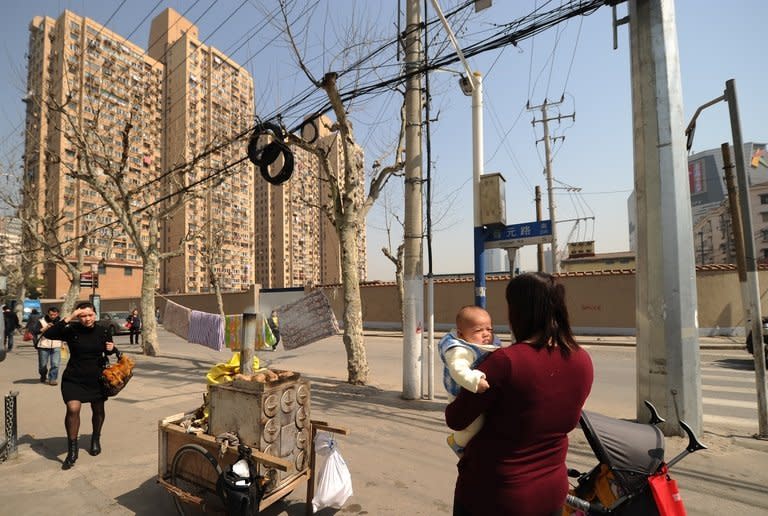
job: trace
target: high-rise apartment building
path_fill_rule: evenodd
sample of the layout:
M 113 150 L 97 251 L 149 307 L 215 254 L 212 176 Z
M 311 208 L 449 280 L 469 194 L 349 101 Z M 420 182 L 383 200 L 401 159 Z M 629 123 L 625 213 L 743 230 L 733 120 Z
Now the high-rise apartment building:
M 13 271 L 17 271 L 21 265 L 21 256 L 20 252 L 21 236 L 21 222 L 18 217 L 6 216 L 0 216 L 0 272 L 7 274 Z
M 226 168 L 246 155 L 247 137 L 231 142 L 254 124 L 254 80 L 247 71 L 218 50 L 200 41 L 197 27 L 172 9 L 167 9 L 153 20 L 150 33 L 148 54 L 165 65 L 163 125 L 163 165 L 166 170 L 175 170 L 187 163 L 195 163 L 169 175 L 166 188 L 172 191 L 201 181 L 202 193 L 192 198 L 165 223 L 163 246 L 170 250 L 181 245 L 184 251 L 179 256 L 168 259 L 162 266 L 161 289 L 167 292 L 205 292 L 211 288 L 209 268 L 217 275 L 221 288 L 228 290 L 247 288 L 254 280 L 253 255 L 253 167 L 248 161 Z
M 95 175 L 116 171 L 122 158 L 127 158 L 121 169 L 125 188 L 136 188 L 147 178 L 160 173 L 160 126 L 163 67 L 140 48 L 91 20 L 65 10 L 58 19 L 35 17 L 29 27 L 27 94 L 23 100 L 27 103 L 24 166 L 25 199 L 22 214 L 34 221 L 46 216 L 59 242 L 67 243 L 70 254 L 74 259 L 74 244 L 86 238 L 85 259 L 102 267 L 102 281 L 115 285 L 114 295 L 137 293 L 141 279 L 141 263 L 134 246 L 119 226 L 107 226 L 116 219 L 98 193 L 73 176 L 89 166 Z M 60 298 L 69 287 L 69 281 L 54 261 L 45 261 L 44 251 L 27 234 L 24 239 L 29 249 L 37 250 L 33 263 L 46 280 L 46 296 Z M 146 189 L 139 203 L 153 199 L 152 190 Z M 132 127 L 127 142 L 123 138 L 126 125 L 130 121 Z M 90 161 L 83 159 L 85 152 L 89 153 Z
M 107 174 L 125 158 L 124 183 L 131 191 L 130 205 L 137 209 L 155 204 L 169 207 L 183 190 L 192 194 L 177 210 L 161 221 L 160 248 L 176 254 L 161 263 L 158 289 L 162 292 L 207 292 L 211 287 L 210 271 L 214 271 L 223 290 L 241 290 L 256 282 L 267 288 L 339 283 L 341 279 L 341 251 L 335 230 L 318 206 L 328 199 L 327 181 L 321 179 L 315 156 L 295 148 L 295 171 L 290 181 L 275 187 L 261 178 L 246 157 L 247 132 L 254 122 L 254 80 L 246 70 L 223 53 L 200 40 L 197 26 L 169 8 L 152 20 L 147 51 L 91 20 L 66 11 L 57 19 L 37 16 L 30 25 L 25 168 L 26 194 L 36 213 L 56 217 L 58 240 L 73 242 L 86 237 L 86 269 L 99 267 L 99 292 L 103 297 L 139 295 L 143 265 L 134 246 L 118 225 L 108 225 L 116 219 L 97 193 L 71 174 L 84 168 L 83 151 L 73 144 L 73 136 L 85 133 L 94 162 L 102 164 L 96 174 Z M 62 297 L 70 285 L 61 267 L 50 261 L 45 273 L 48 297 Z M 340 145 L 324 124 L 318 124 L 318 142 L 328 147 L 331 166 L 340 171 L 344 163 Z M 366 277 L 366 243 L 364 229 L 357 238 L 361 281 Z M 148 242 L 152 225 L 141 220 L 141 242 Z M 34 263 L 46 263 L 41 250 Z M 363 159 L 362 149 L 357 148 L 355 159 Z M 123 137 L 130 122 L 127 140 Z
M 329 201 L 327 179 L 321 177 L 316 157 L 306 151 L 292 146 L 295 163 L 294 171 L 290 180 L 278 186 L 259 180 L 255 184 L 255 248 L 256 282 L 267 288 L 279 288 L 323 284 L 341 283 L 341 254 L 339 240 L 334 228 L 319 206 Z M 343 155 L 337 136 L 328 132 L 328 118 L 315 121 L 316 142 L 329 150 L 328 156 L 331 167 L 335 172 L 343 169 Z M 366 277 L 366 237 L 364 228 L 358 238 L 359 272 L 361 281 Z M 358 152 L 362 160 L 362 150 L 358 148 Z M 361 185 L 365 178 L 360 177 Z

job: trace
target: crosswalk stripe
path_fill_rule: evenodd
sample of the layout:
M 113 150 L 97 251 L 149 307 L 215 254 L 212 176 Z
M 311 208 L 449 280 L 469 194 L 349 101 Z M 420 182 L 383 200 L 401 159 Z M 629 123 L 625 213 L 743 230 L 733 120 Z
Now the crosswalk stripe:
M 735 376 L 747 376 L 754 377 L 755 375 L 754 370 L 749 370 L 731 369 L 720 367 L 708 367 L 704 366 L 706 367 L 701 367 L 701 371 L 707 373 L 705 372 L 719 373 L 721 374 L 726 373 L 731 374 Z
M 707 397 L 703 397 L 702 400 L 703 404 L 708 405 L 724 406 L 728 407 L 739 408 L 757 408 L 757 402 L 724 399 L 712 398 Z
M 751 419 L 738 417 L 724 416 L 720 416 L 704 414 L 703 417 L 703 422 L 713 424 L 724 424 L 743 427 L 753 428 L 756 432 L 758 429 L 758 423 L 756 419 Z
M 750 383 L 754 385 L 755 381 L 754 377 L 751 378 L 747 377 L 739 377 L 722 375 L 718 375 L 704 374 L 702 377 L 703 380 L 709 380 L 726 381 L 738 383 Z
M 750 394 L 756 394 L 756 387 L 737 387 L 709 385 L 703 385 L 702 388 L 703 391 L 707 391 L 719 393 L 727 393 Z

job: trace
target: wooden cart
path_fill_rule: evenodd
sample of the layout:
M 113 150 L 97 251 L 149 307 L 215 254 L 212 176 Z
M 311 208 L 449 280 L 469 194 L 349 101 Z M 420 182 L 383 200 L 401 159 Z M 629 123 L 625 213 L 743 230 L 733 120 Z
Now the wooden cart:
M 213 436 L 201 433 L 189 433 L 179 424 L 191 414 L 180 413 L 160 420 L 158 430 L 159 446 L 158 483 L 172 494 L 179 514 L 183 516 L 189 507 L 198 512 L 222 512 L 225 508 L 215 492 L 219 474 L 238 459 L 238 447 L 230 446 L 226 447 L 224 455 L 220 455 L 221 447 Z M 322 421 L 311 420 L 308 466 L 285 477 L 285 472 L 293 471 L 289 461 L 252 449 L 252 457 L 260 469 L 259 474 L 269 478 L 280 479 L 267 487 L 259 506 L 260 511 L 288 495 L 303 482 L 307 482 L 306 495 L 306 514 L 311 516 L 315 482 L 315 455 L 314 442 L 317 431 L 325 431 L 348 436 L 348 429 L 334 426 Z M 178 455 L 181 448 L 195 448 L 195 453 L 182 453 L 183 459 Z M 211 457 L 215 458 L 219 470 L 214 467 Z M 203 451 L 208 452 L 209 458 L 203 455 Z

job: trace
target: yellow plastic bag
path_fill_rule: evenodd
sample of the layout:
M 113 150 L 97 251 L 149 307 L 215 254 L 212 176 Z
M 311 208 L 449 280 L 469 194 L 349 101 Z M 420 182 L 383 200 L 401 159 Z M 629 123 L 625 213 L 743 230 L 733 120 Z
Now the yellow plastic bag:
M 240 352 L 235 352 L 227 363 L 218 363 L 210 369 L 206 375 L 206 380 L 209 385 L 216 385 L 231 382 L 236 374 L 240 373 Z M 253 367 L 254 371 L 259 369 L 259 360 L 257 356 L 254 356 L 253 361 Z

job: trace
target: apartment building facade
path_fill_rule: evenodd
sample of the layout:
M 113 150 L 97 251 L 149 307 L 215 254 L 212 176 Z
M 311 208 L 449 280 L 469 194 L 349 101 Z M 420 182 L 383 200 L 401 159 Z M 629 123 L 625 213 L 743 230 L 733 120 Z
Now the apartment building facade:
M 298 147 L 292 147 L 295 165 L 293 174 L 290 180 L 278 186 L 259 180 L 255 184 L 254 214 L 255 218 L 255 248 L 256 282 L 267 288 L 282 288 L 299 286 L 336 284 L 341 282 L 341 253 L 339 240 L 335 229 L 320 207 L 329 200 L 328 178 L 322 178 L 316 156 Z M 313 138 L 317 144 L 327 149 L 332 175 L 343 178 L 343 154 L 336 136 L 329 131 L 330 122 L 327 117 L 322 117 L 313 123 Z M 359 271 L 361 281 L 365 279 L 367 270 L 366 236 L 364 228 L 358 238 Z M 361 167 L 359 180 L 364 184 L 363 171 Z M 362 149 L 357 148 L 357 152 L 362 160 Z M 273 166 L 281 166 L 280 161 Z
M 141 279 L 141 262 L 134 245 L 118 225 L 114 225 L 115 216 L 96 191 L 74 176 L 83 173 L 101 175 L 121 170 L 125 188 L 137 188 L 146 178 L 160 173 L 160 132 L 162 66 L 140 48 L 92 20 L 65 10 L 58 18 L 35 17 L 29 25 L 28 70 L 27 79 L 24 169 L 24 204 L 21 215 L 33 225 L 24 225 L 24 246 L 33 251 L 31 263 L 45 280 L 46 296 L 60 298 L 71 284 L 63 270 L 29 234 L 44 232 L 41 221 L 47 219 L 47 241 L 61 243 L 60 249 L 74 258 L 76 244 L 85 239 L 86 264 L 100 265 L 101 283 L 110 285 L 117 296 L 138 292 Z M 135 198 L 136 205 L 153 201 L 155 192 L 145 188 L 143 198 Z
M 246 157 L 247 135 L 254 121 L 254 80 L 246 70 L 223 53 L 201 41 L 198 28 L 171 8 L 153 19 L 146 51 L 93 21 L 65 10 L 59 18 L 37 17 L 30 23 L 25 170 L 25 191 L 35 213 L 56 218 L 57 240 L 70 244 L 86 238 L 86 270 L 99 270 L 99 293 L 104 297 L 138 296 L 142 279 L 142 263 L 131 240 L 127 238 L 98 193 L 72 175 L 83 170 L 83 150 L 73 143 L 80 127 L 90 136 L 89 147 L 104 166 L 97 174 L 110 173 L 109 166 L 118 165 L 126 152 L 125 184 L 132 190 L 131 205 L 138 209 L 155 204 L 166 208 L 179 198 L 175 193 L 184 190 L 192 193 L 177 210 L 160 222 L 160 249 L 170 255 L 161 264 L 157 290 L 164 293 L 210 292 L 213 273 L 223 290 L 241 290 L 256 282 L 269 289 L 341 282 L 341 254 L 336 231 L 318 206 L 328 198 L 327 182 L 320 178 L 316 158 L 302 149 L 294 148 L 295 171 L 291 180 L 277 187 L 263 180 Z M 62 297 L 71 284 L 63 269 L 40 250 L 33 262 L 40 263 L 48 297 Z M 317 141 L 329 149 L 329 158 L 335 170 L 343 170 L 342 148 L 323 123 Z M 366 240 L 364 229 L 358 237 L 360 279 L 366 279 Z M 147 242 L 152 225 L 141 222 L 142 242 Z M 123 138 L 127 123 L 131 124 L 126 146 Z M 27 237 L 27 249 L 35 249 L 34 239 Z M 356 159 L 362 160 L 362 149 L 356 149 Z
M 167 9 L 154 19 L 151 26 L 148 53 L 165 66 L 163 126 L 163 168 L 174 172 L 168 175 L 164 190 L 171 192 L 197 184 L 198 195 L 191 196 L 181 209 L 168 218 L 163 229 L 163 246 L 169 250 L 181 247 L 181 254 L 167 259 L 161 266 L 161 290 L 165 292 L 208 292 L 211 288 L 211 273 L 215 274 L 223 290 L 239 290 L 247 288 L 254 280 L 254 228 L 253 209 L 254 167 L 247 160 L 232 166 L 246 155 L 247 138 L 235 138 L 247 132 L 254 120 L 254 82 L 249 72 L 218 50 L 200 41 L 198 28 L 172 9 Z

